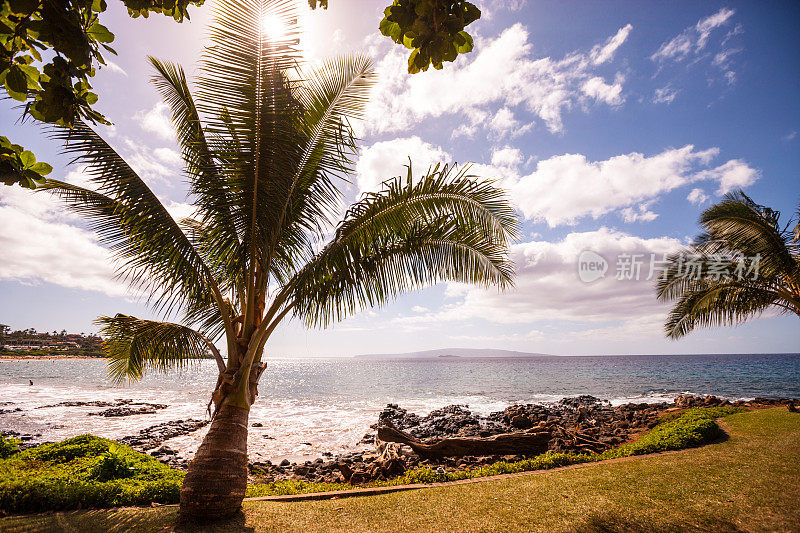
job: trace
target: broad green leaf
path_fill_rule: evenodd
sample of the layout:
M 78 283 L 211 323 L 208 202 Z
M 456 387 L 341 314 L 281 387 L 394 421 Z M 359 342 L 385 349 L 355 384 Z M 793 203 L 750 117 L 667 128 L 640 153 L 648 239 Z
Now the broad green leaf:
M 31 151 L 25 150 L 20 154 L 20 159 L 23 164 L 25 168 L 30 168 L 36 163 L 36 159 L 34 154 Z
M 47 163 L 43 162 L 37 162 L 29 168 L 38 174 L 43 175 L 41 176 L 47 175 L 53 171 L 53 167 Z
M 97 22 L 91 26 L 87 32 L 88 35 L 93 38 L 97 41 L 101 43 L 109 43 L 114 41 L 114 35 L 106 27 L 101 24 Z
M 462 31 L 456 35 L 464 40 L 464 44 L 460 44 L 456 43 L 455 45 L 458 53 L 467 53 L 473 51 L 473 39 L 469 33 Z
M 5 86 L 8 93 L 13 99 L 20 101 L 25 101 L 27 98 L 27 77 L 18 65 L 12 65 L 7 72 L 5 80 Z

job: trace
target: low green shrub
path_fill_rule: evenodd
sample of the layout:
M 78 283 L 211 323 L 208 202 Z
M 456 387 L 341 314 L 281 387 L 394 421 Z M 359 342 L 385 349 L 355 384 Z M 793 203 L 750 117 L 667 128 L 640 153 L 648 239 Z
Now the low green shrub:
M 95 507 L 107 507 L 157 503 L 177 503 L 184 474 L 126 446 L 91 435 L 82 435 L 57 443 L 49 443 L 14 454 L 0 461 L 0 509 L 7 512 L 27 512 Z
M 684 415 L 699 413 L 711 418 L 719 418 L 745 411 L 745 408 L 730 405 L 729 406 L 707 407 L 692 408 L 687 410 L 668 413 L 661 416 L 658 423 L 665 423 L 676 419 Z
M 246 497 L 272 496 L 275 495 L 288 495 L 345 490 L 350 490 L 354 488 L 352 485 L 343 483 L 316 483 L 297 480 L 285 480 L 281 481 L 267 483 L 249 484 L 246 493 Z
M 618 458 L 694 447 L 711 442 L 721 436 L 721 431 L 715 419 L 740 412 L 744 409 L 731 406 L 699 408 L 690 409 L 672 419 L 662 417 L 661 422 L 652 430 L 636 441 L 607 451 L 600 455 L 600 459 Z
M 21 442 L 20 440 L 12 437 L 6 437 L 0 434 L 0 459 L 4 459 L 9 457 L 19 452 L 19 445 Z

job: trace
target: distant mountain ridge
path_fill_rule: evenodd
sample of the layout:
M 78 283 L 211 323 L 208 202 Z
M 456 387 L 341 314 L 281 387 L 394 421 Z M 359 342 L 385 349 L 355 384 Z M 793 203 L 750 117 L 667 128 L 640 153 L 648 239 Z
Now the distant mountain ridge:
M 438 349 L 401 353 L 368 354 L 356 355 L 355 358 L 368 359 L 432 359 L 443 358 L 447 359 L 458 358 L 523 358 L 546 357 L 550 354 L 521 352 L 511 350 L 489 349 L 459 348 L 446 348 L 444 349 Z

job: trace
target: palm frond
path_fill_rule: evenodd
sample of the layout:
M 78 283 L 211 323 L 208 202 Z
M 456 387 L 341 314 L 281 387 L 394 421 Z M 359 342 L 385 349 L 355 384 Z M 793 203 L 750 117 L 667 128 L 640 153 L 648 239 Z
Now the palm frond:
M 146 320 L 126 315 L 118 314 L 113 317 L 102 316 L 94 322 L 100 327 L 100 334 L 103 339 L 102 349 L 108 361 L 109 376 L 116 382 L 140 380 L 146 368 L 164 371 L 183 368 L 188 364 L 207 357 L 212 354 L 220 361 L 219 353 L 210 341 L 197 331 L 179 324 Z
M 780 213 L 758 205 L 741 191 L 736 191 L 727 194 L 720 202 L 708 208 L 701 214 L 700 221 L 707 234 L 706 240 L 716 243 L 718 247 L 749 257 L 759 256 L 764 274 L 773 275 L 792 268 L 794 261 L 787 245 L 786 234 L 779 228 L 778 219 Z
M 705 210 L 701 215 L 700 222 L 705 231 L 687 248 L 669 257 L 667 269 L 655 285 L 659 300 L 675 302 L 665 324 L 667 335 L 673 338 L 679 338 L 696 328 L 723 325 L 736 325 L 760 314 L 769 308 L 776 308 L 781 312 L 793 312 L 800 315 L 800 259 L 797 247 L 791 243 L 787 229 L 780 229 L 778 212 L 759 205 L 741 191 L 727 194 L 722 201 Z M 748 269 L 741 268 L 749 263 Z
M 285 279 L 285 274 L 295 268 L 298 260 L 308 248 L 305 238 L 298 238 L 309 234 L 318 237 L 330 228 L 329 222 L 338 209 L 341 195 L 334 182 L 335 177 L 343 177 L 352 170 L 352 161 L 357 151 L 349 122 L 363 118 L 370 88 L 375 80 L 371 59 L 361 56 L 344 56 L 339 58 L 326 60 L 308 75 L 299 73 L 304 82 L 297 94 L 304 111 L 299 126 L 302 130 L 303 145 L 295 168 L 287 168 L 288 188 L 273 232 L 274 240 L 271 244 L 269 256 L 275 264 L 270 266 L 279 280 Z
M 191 187 L 190 192 L 198 209 L 198 215 L 207 227 L 214 228 L 215 238 L 205 240 L 205 246 L 214 248 L 210 252 L 232 263 L 241 255 L 238 234 L 232 214 L 232 208 L 227 185 L 209 145 L 192 95 L 183 68 L 173 63 L 149 57 L 148 58 L 156 73 L 151 79 L 172 111 L 172 121 L 175 128 Z M 225 276 L 217 279 L 228 279 L 227 271 Z
M 298 30 L 296 5 L 292 2 L 265 0 L 233 0 L 219 5 L 211 30 L 211 44 L 204 53 L 198 85 L 197 109 L 206 119 L 207 129 L 213 136 L 225 139 L 234 131 L 239 145 L 237 151 L 224 151 L 226 144 L 221 142 L 216 154 L 225 167 L 223 171 L 228 182 L 234 222 L 247 252 L 251 278 L 256 264 L 263 264 L 267 244 L 274 238 L 270 230 L 275 227 L 281 199 L 286 197 L 287 183 L 286 168 L 295 168 L 301 146 L 297 124 L 302 111 L 286 71 L 295 67 L 300 57 L 295 46 Z M 284 29 L 283 36 L 277 40 L 263 32 L 263 21 L 269 17 L 276 20 Z
M 311 326 L 324 326 L 333 321 L 340 320 L 366 306 L 381 305 L 403 292 L 445 281 L 457 281 L 487 286 L 496 285 L 502 288 L 511 285 L 514 268 L 507 255 L 508 240 L 516 234 L 517 220 L 502 191 L 487 182 L 477 182 L 447 167 L 437 167 L 415 184 L 410 178 L 390 180 L 382 192 L 366 195 L 349 210 L 333 238 L 288 284 L 295 313 Z
M 760 286 L 749 286 L 744 283 L 715 283 L 687 293 L 678 300 L 668 316 L 665 326 L 666 335 L 676 340 L 699 327 L 728 326 L 735 326 L 755 317 L 779 303 L 780 299 L 777 294 Z M 783 313 L 787 310 L 778 306 Z
M 148 292 L 152 306 L 168 313 L 178 308 L 207 305 L 221 300 L 217 284 L 200 256 L 164 206 L 139 176 L 106 142 L 85 123 L 77 122 L 73 128 L 56 130 L 54 136 L 65 142 L 65 152 L 75 156 L 74 161 L 86 166 L 90 184 L 96 187 L 96 191 L 73 186 L 56 180 L 48 180 L 45 188 L 60 195 L 68 205 L 88 218 L 92 227 L 122 262 L 120 273 L 135 288 Z

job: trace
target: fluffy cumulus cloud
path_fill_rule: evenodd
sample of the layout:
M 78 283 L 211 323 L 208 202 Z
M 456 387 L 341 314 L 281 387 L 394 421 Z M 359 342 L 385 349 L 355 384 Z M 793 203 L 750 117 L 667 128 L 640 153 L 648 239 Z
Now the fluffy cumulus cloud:
M 752 184 L 759 176 L 759 172 L 751 168 L 741 159 L 727 161 L 727 162 L 715 168 L 702 171 L 696 174 L 694 178 L 698 180 L 711 180 L 716 181 L 720 184 L 717 190 L 717 194 L 724 194 L 738 188 L 744 188 Z
M 599 76 L 595 76 L 586 81 L 581 88 L 582 92 L 587 96 L 599 102 L 605 103 L 611 106 L 616 106 L 622 104 L 624 100 L 621 96 L 623 77 L 618 75 L 616 83 L 608 84 Z
M 628 207 L 620 210 L 620 214 L 625 223 L 644 222 L 649 222 L 655 220 L 658 216 L 657 214 L 649 210 L 649 203 L 639 204 L 638 208 Z
M 508 146 L 493 150 L 491 158 L 491 164 L 500 167 L 518 167 L 522 160 L 522 154 L 519 149 Z
M 44 192 L 35 192 L 18 187 L 2 186 L 0 190 L 0 227 L 14 230 L 0 232 L 0 248 L 3 252 L 3 259 L 0 263 L 0 279 L 32 284 L 45 282 L 65 287 L 100 292 L 110 296 L 134 297 L 127 285 L 116 276 L 113 256 L 99 241 L 95 233 L 87 230 L 83 218 L 65 208 L 62 201 L 55 196 Z M 195 208 L 191 204 L 160 198 L 168 212 L 177 220 L 194 215 Z M 85 168 L 79 167 L 67 173 L 64 182 L 91 189 L 93 185 Z
M 599 161 L 590 161 L 582 154 L 566 154 L 539 161 L 533 173 L 505 181 L 513 197 L 526 219 L 545 221 L 552 227 L 562 224 L 571 224 L 586 216 L 597 218 L 615 210 L 630 208 L 634 205 L 654 200 L 663 194 L 685 185 L 703 180 L 717 181 L 719 193 L 724 193 L 736 187 L 745 187 L 756 181 L 759 172 L 740 159 L 730 160 L 717 167 L 709 168 L 710 164 L 718 154 L 719 149 L 696 150 L 692 144 L 681 148 L 671 149 L 649 157 L 635 152 Z M 631 209 L 620 214 L 628 221 L 652 220 L 655 214 L 640 206 L 638 211 Z
M 406 166 L 412 161 L 415 178 L 423 175 L 430 167 L 440 163 L 452 163 L 452 156 L 439 147 L 424 141 L 416 136 L 385 141 L 377 142 L 363 149 L 356 164 L 356 180 L 360 192 L 374 192 L 380 190 L 383 182 L 399 175 L 405 176 L 407 172 Z
M 174 139 L 174 130 L 171 121 L 171 116 L 169 106 L 163 102 L 158 102 L 155 106 L 148 110 L 139 111 L 133 117 L 146 132 L 152 133 L 165 140 L 170 140 Z
M 0 235 L 0 248 L 3 252 L 3 259 L 0 263 L 0 279 L 31 283 L 47 282 L 65 287 L 102 292 L 111 296 L 123 296 L 127 294 L 124 284 L 115 279 L 114 271 L 108 251 L 99 245 L 94 234 L 76 225 L 76 217 L 66 212 L 56 198 L 46 193 L 37 193 L 17 187 L 0 187 L 0 227 L 5 229 Z M 81 172 L 67 175 L 66 181 L 77 184 L 85 184 Z
M 695 205 L 700 205 L 707 201 L 709 197 L 701 188 L 693 188 L 687 196 L 687 200 L 691 203 Z
M 532 172 L 522 173 L 524 156 L 520 150 L 511 146 L 495 147 L 489 163 L 472 163 L 471 173 L 484 178 L 499 180 L 509 192 L 512 200 L 526 219 L 546 223 L 551 227 L 574 224 L 584 217 L 597 218 L 615 212 L 627 223 L 653 221 L 659 216 L 650 207 L 663 195 L 681 187 L 700 182 L 716 183 L 716 193 L 721 194 L 751 185 L 761 174 L 742 159 L 733 159 L 716 166 L 712 164 L 719 154 L 719 148 L 699 150 L 693 144 L 648 156 L 635 152 L 614 156 L 605 160 L 591 161 L 583 154 L 565 154 L 538 161 Z M 378 190 L 381 182 L 390 177 L 403 173 L 410 157 L 417 177 L 433 164 L 453 162 L 452 156 L 440 147 L 430 144 L 415 136 L 376 143 L 364 149 L 357 163 L 357 183 L 361 192 Z
M 648 239 L 604 228 L 594 231 L 569 233 L 562 240 L 554 242 L 535 240 L 514 245 L 511 252 L 516 268 L 516 287 L 503 293 L 467 286 L 455 285 L 449 287 L 448 294 L 452 300 L 437 311 L 397 318 L 394 324 L 405 327 L 440 327 L 442 322 L 481 319 L 500 324 L 523 324 L 545 320 L 561 320 L 583 323 L 599 323 L 616 321 L 646 323 L 653 327 L 650 333 L 656 332 L 665 314 L 665 305 L 655 300 L 653 282 L 659 275 L 664 255 L 679 249 L 682 243 L 675 239 L 665 237 Z M 607 269 L 603 277 L 588 283 L 582 282 L 578 274 L 578 260 L 581 253 L 588 250 L 593 251 L 606 261 Z
M 503 30 L 496 38 L 479 40 L 474 54 L 462 56 L 454 63 L 441 71 L 430 71 L 421 77 L 407 74 L 407 54 L 402 49 L 392 48 L 377 65 L 379 80 L 368 115 L 366 130 L 376 133 L 405 129 L 427 118 L 461 113 L 469 120 L 454 131 L 454 135 L 471 135 L 478 128 L 486 127 L 497 137 L 509 135 L 520 127 L 530 127 L 534 120 L 531 116 L 522 122 L 515 116 L 522 112 L 537 117 L 553 132 L 563 131 L 563 114 L 577 106 L 584 107 L 596 103 L 616 106 L 623 102 L 622 88 L 623 78 L 618 74 L 611 82 L 602 78 L 596 69 L 611 62 L 632 29 L 628 24 L 607 40 L 588 51 L 575 51 L 561 58 L 535 57 L 528 30 L 520 23 Z M 493 115 L 489 108 L 497 106 L 502 110 Z

